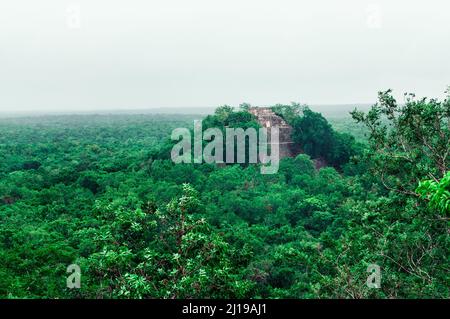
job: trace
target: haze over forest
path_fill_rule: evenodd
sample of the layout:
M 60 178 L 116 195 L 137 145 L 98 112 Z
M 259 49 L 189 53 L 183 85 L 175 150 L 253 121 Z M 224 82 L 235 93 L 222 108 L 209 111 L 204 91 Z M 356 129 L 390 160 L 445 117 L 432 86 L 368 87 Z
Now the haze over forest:
M 192 107 L 214 107 L 225 104 L 234 105 L 245 102 L 255 105 L 272 105 L 294 101 L 311 105 L 332 104 L 372 104 L 377 100 L 377 91 L 391 88 L 400 102 L 404 92 L 413 92 L 420 96 L 441 98 L 449 80 L 450 26 L 448 22 L 449 2 L 444 0 L 420 1 L 355 0 L 333 1 L 254 0 L 221 2 L 205 0 L 181 1 L 154 1 L 130 0 L 125 7 L 122 1 L 79 0 L 75 1 L 45 0 L 37 2 L 19 0 L 0 3 L 0 112 L 61 112 Z
M 450 1 L 441 0 L 340 0 L 229 0 L 225 1 L 203 0 L 108 0 L 4 0 L 0 2 L 0 299 L 188 299 L 252 300 L 283 299 L 450 299 L 450 206 Z

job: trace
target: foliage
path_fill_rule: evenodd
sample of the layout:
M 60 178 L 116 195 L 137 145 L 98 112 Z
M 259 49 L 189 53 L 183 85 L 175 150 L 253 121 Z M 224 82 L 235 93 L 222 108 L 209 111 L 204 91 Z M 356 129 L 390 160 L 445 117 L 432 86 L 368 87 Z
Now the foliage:
M 423 198 L 429 200 L 429 204 L 431 208 L 437 209 L 441 212 L 445 214 L 450 214 L 450 172 L 447 172 L 442 179 L 438 182 L 433 180 L 429 180 L 421 181 L 417 187 L 416 192 Z
M 148 202 L 134 209 L 125 209 L 117 204 L 98 203 L 96 208 L 99 214 L 98 218 L 102 221 L 102 225 L 94 236 L 98 249 L 87 257 L 78 261 L 82 268 L 88 270 L 89 286 L 95 289 L 84 291 L 85 297 L 95 296 L 105 298 L 169 298 L 244 297 L 251 286 L 250 282 L 233 273 L 233 268 L 229 258 L 232 249 L 213 231 L 204 218 L 197 219 L 194 214 L 202 209 L 197 193 L 189 184 L 184 184 L 182 196 L 176 200 L 172 200 L 161 208 L 155 209 L 154 204 Z
M 448 171 L 449 166 L 450 140 L 450 99 L 441 102 L 435 99 L 416 99 L 413 94 L 405 95 L 406 99 L 405 105 L 399 105 L 392 95 L 391 90 L 379 93 L 379 103 L 375 104 L 367 114 L 356 110 L 351 114 L 357 122 L 362 123 L 370 130 L 369 142 L 370 148 L 366 154 L 372 165 L 372 170 L 374 174 L 380 175 L 383 183 L 388 189 L 413 195 L 414 189 L 424 175 L 436 181 Z
M 313 158 L 323 160 L 330 165 L 340 169 L 344 164 L 348 163 L 352 156 L 356 155 L 359 145 L 355 142 L 355 138 L 349 134 L 335 131 L 327 120 L 320 113 L 314 112 L 307 106 L 301 106 L 296 103 L 291 106 L 276 106 L 275 109 L 278 110 L 279 114 L 284 117 L 293 128 L 292 136 L 292 140 L 299 145 L 302 150 Z
M 447 117 L 448 100 L 411 100 L 404 106 L 397 106 L 387 94 L 381 94 L 381 101 L 369 114 L 354 113 L 355 118 L 368 127 L 368 144 L 357 143 L 343 131 L 336 132 L 321 115 L 302 108 L 280 107 L 280 113 L 296 125 L 297 138 L 309 153 L 281 160 L 278 174 L 261 175 L 257 165 L 174 164 L 169 155 L 172 144 L 167 138 L 175 127 L 192 127 L 192 120 L 199 116 L 110 115 L 56 116 L 0 120 L 0 296 L 6 298 L 381 298 L 449 298 L 448 256 L 450 244 L 448 222 L 448 182 L 447 158 L 443 159 L 447 146 L 448 127 L 444 125 Z M 245 111 L 246 105 L 237 110 L 225 105 L 204 120 L 204 128 L 230 126 L 258 127 L 258 123 Z M 377 263 L 382 269 L 381 289 L 367 288 L 367 265 Z M 81 267 L 81 289 L 66 288 L 67 266 L 75 263 Z M 318 158 L 327 158 L 329 166 L 317 169 L 314 161 Z

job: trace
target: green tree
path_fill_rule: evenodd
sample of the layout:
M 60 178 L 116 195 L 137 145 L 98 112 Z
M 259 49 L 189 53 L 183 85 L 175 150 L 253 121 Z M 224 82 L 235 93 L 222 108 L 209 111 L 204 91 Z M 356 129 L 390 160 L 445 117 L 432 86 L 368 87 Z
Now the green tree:
M 115 208 L 111 207 L 98 207 L 104 216 L 111 216 L 110 222 L 104 224 L 97 236 L 99 251 L 80 261 L 82 269 L 88 269 L 89 281 L 87 285 L 94 288 L 87 297 L 100 293 L 105 297 L 142 298 L 238 298 L 246 296 L 251 287 L 251 283 L 242 278 L 236 273 L 230 260 L 232 249 L 223 239 L 212 230 L 205 219 L 196 217 L 202 209 L 197 192 L 186 183 L 183 187 L 183 195 L 163 207 L 154 210 L 154 206 L 146 205 L 133 211 L 119 207 Z
M 422 178 L 427 177 L 437 182 L 449 169 L 450 137 L 450 102 L 448 98 L 441 102 L 435 99 L 416 99 L 413 94 L 406 95 L 406 105 L 399 105 L 392 95 L 392 91 L 379 92 L 379 102 L 366 114 L 356 110 L 352 112 L 353 118 L 359 123 L 363 123 L 368 129 L 370 133 L 369 139 L 370 151 L 366 153 L 372 164 L 372 171 L 381 177 L 382 184 L 388 189 L 407 194 L 415 195 L 414 189 Z
M 442 179 L 438 183 L 434 180 L 429 180 L 421 181 L 418 186 L 416 192 L 424 199 L 429 200 L 429 206 L 434 209 L 438 209 L 441 213 L 446 214 L 450 214 L 450 172 L 447 172 Z

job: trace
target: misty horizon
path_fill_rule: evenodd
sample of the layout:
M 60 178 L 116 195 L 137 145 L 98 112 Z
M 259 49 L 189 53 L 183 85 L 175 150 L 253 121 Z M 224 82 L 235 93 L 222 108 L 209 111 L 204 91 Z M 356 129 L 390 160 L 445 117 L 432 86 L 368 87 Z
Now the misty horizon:
M 231 105 L 247 102 L 253 105 L 270 105 L 295 101 L 309 105 L 340 104 L 375 104 L 378 91 L 392 89 L 400 103 L 404 92 L 415 92 L 419 97 L 442 98 L 450 80 L 450 65 L 447 58 L 450 54 L 450 27 L 447 16 L 450 6 L 447 1 L 435 0 L 426 2 L 401 0 L 393 2 L 384 0 L 372 1 L 347 0 L 340 2 L 321 0 L 313 3 L 305 1 L 231 1 L 220 3 L 202 0 L 164 2 L 132 0 L 124 7 L 120 1 L 69 1 L 45 0 L 34 3 L 19 0 L 0 3 L 0 40 L 0 112 L 74 112 L 180 107 L 196 105 L 204 106 Z
M 57 116 L 76 115 L 137 115 L 141 114 L 146 115 L 169 115 L 173 114 L 188 115 L 206 115 L 213 114 L 217 106 L 191 107 L 186 106 L 182 107 L 164 107 L 134 108 L 96 109 L 78 110 L 74 109 L 70 110 L 32 110 L 8 111 L 0 110 L 0 118 L 17 117 L 51 116 L 53 115 Z M 350 103 L 348 104 L 320 104 L 316 105 L 302 104 L 307 106 L 314 111 L 319 112 L 328 117 L 350 117 L 350 111 L 355 109 L 366 111 L 374 104 L 362 103 Z M 275 105 L 251 105 L 254 107 L 269 107 Z M 238 110 L 240 106 L 231 106 Z

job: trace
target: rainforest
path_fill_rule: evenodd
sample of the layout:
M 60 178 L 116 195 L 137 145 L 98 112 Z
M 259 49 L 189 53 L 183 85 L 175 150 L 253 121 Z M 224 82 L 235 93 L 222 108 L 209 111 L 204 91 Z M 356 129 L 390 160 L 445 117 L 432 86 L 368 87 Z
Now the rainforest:
M 211 128 L 261 128 L 260 124 L 245 104 L 234 107 L 223 105 L 208 115 L 184 114 L 83 114 L 7 117 L 0 118 L 0 298 L 255 298 L 449 298 L 450 132 L 450 99 L 418 98 L 411 94 L 400 102 L 388 91 L 381 91 L 371 108 L 329 117 L 303 104 L 274 105 L 270 108 L 292 127 L 291 138 L 299 151 L 295 155 L 281 158 L 276 174 L 261 174 L 260 163 L 173 163 L 170 153 L 176 142 L 170 139 L 173 129 L 193 127 L 194 120 L 202 120 L 204 130 Z M 370 264 L 379 267 L 379 284 L 369 286 Z M 79 284 L 67 285 L 73 278 Z

